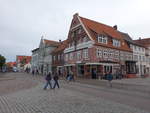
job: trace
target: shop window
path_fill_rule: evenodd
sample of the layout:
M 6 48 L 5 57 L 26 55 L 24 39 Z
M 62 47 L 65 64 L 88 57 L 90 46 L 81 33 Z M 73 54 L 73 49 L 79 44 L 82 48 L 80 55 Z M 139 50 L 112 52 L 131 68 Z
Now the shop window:
M 84 65 L 78 65 L 78 74 L 80 75 L 84 75 Z
M 112 73 L 112 66 L 104 66 L 104 71 L 105 73 L 110 72 Z

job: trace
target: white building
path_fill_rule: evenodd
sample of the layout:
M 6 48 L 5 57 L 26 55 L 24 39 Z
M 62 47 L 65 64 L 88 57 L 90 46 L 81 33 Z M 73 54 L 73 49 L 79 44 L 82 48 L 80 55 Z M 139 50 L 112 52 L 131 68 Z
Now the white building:
M 145 57 L 143 57 L 143 60 L 145 60 L 145 64 L 144 62 L 145 67 L 146 75 L 150 75 L 150 38 L 147 38 L 143 39 L 139 38 L 139 40 L 135 40 L 135 42 L 142 44 L 145 48 Z
M 52 57 L 51 53 L 54 49 L 58 47 L 59 43 L 59 42 L 49 40 L 41 38 L 40 45 L 39 43 L 39 48 L 32 50 L 32 67 L 38 70 L 39 73 L 44 74 L 50 71 L 52 71 Z
M 137 41 L 133 40 L 132 39 L 128 34 L 124 33 L 121 34 L 125 37 L 124 38 L 132 50 L 133 52 L 133 61 L 137 62 L 136 63 L 136 73 L 138 77 L 141 77 L 141 75 L 144 75 L 148 73 L 147 67 L 148 67 L 147 63 L 147 59 L 146 54 L 147 48 L 141 43 Z
M 132 47 L 133 53 L 133 60 L 136 61 L 137 74 L 140 78 L 141 75 L 145 75 L 146 73 L 146 48 L 143 46 L 136 43 L 131 43 L 133 44 L 130 44 L 131 49 Z

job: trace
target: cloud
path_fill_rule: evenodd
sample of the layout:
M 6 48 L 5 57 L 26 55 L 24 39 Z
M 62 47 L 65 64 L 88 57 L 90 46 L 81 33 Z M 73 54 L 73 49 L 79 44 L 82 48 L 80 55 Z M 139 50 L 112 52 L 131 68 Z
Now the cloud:
M 1 37 L 0 46 L 0 53 L 6 56 L 8 61 L 15 60 L 15 55 L 31 55 L 31 50 L 39 46 L 40 39 L 43 34 L 47 39 L 53 40 L 66 39 L 68 34 L 68 32 L 73 14 L 77 12 L 82 16 L 91 19 L 98 21 L 105 24 L 112 25 L 112 26 L 116 24 L 118 25 L 119 30 L 123 31 L 128 33 L 135 39 L 139 37 L 150 37 L 150 21 L 149 23 L 150 17 L 149 12 L 150 8 L 149 6 L 150 2 L 147 0 L 104 0 L 75 0 L 77 1 L 69 0 L 12 0 L 0 0 L 0 16 L 1 14 L 0 23 L 0 33 Z

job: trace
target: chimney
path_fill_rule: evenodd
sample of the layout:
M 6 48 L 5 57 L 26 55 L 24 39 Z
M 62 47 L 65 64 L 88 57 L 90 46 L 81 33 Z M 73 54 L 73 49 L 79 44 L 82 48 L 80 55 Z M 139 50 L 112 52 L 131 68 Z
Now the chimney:
M 80 16 L 78 15 L 80 14 L 76 13 L 72 16 L 75 17 Z
M 59 39 L 59 42 L 61 42 L 61 39 Z
M 117 29 L 117 25 L 114 25 L 113 27 L 116 31 Z
M 141 40 L 141 37 L 139 37 L 139 40 Z

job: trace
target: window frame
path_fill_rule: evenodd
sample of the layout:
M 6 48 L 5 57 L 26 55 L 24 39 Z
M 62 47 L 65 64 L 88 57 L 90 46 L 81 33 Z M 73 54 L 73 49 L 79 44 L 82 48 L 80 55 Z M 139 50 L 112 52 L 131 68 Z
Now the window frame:
M 106 43 L 108 43 L 108 37 L 103 35 L 98 35 L 98 39 L 97 37 L 98 43 L 108 44 Z

